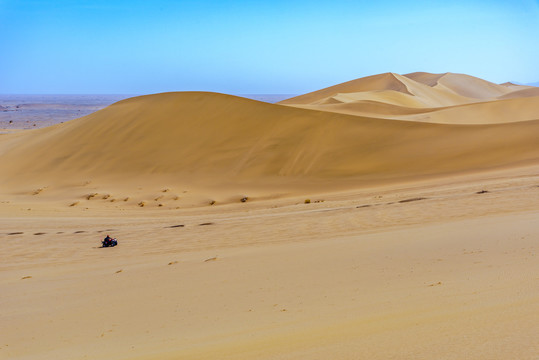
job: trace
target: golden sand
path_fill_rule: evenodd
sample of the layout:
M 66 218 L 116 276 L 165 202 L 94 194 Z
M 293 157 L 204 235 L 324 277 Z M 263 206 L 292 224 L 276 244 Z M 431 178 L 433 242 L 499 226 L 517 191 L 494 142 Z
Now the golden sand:
M 539 298 L 537 253 L 539 249 L 539 114 L 532 90 L 514 85 L 498 85 L 465 75 L 416 73 L 406 75 L 386 74 L 357 80 L 273 105 L 214 93 L 167 93 L 128 99 L 80 119 L 55 126 L 0 135 L 0 358 L 12 359 L 509 359 L 535 359 L 539 350 Z M 99 241 L 107 234 L 119 238 L 119 247 L 102 249 Z M 369 116 L 338 107 L 355 106 Z

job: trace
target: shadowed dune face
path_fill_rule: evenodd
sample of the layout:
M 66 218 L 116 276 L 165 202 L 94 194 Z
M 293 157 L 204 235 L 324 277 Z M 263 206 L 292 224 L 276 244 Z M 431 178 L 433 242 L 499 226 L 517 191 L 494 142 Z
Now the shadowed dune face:
M 127 99 L 86 117 L 52 127 L 3 136 L 0 141 L 0 181 L 7 190 L 28 182 L 43 181 L 61 184 L 80 182 L 89 178 L 116 185 L 135 186 L 141 178 L 168 179 L 178 183 L 190 182 L 203 186 L 213 186 L 247 184 L 258 186 L 265 192 L 298 190 L 310 185 L 322 186 L 326 189 L 417 179 L 427 176 L 467 172 L 537 162 L 539 158 L 539 120 L 508 124 L 473 126 L 445 125 L 425 123 L 396 121 L 309 110 L 265 103 L 215 93 L 188 92 L 158 94 Z

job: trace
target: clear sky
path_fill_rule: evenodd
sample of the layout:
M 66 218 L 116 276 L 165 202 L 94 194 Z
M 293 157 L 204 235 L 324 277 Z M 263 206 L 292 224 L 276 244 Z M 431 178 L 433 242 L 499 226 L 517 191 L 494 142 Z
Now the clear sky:
M 398 1 L 394 0 L 340 1 L 294 0 L 251 1 L 91 0 L 0 0 L 0 93 L 37 94 L 108 93 L 141 94 L 169 91 L 197 90 L 214 91 L 234 94 L 271 93 L 299 94 L 365 76 L 386 72 L 406 73 L 417 71 L 466 73 L 495 82 L 516 81 L 524 83 L 539 81 L 539 0 Z

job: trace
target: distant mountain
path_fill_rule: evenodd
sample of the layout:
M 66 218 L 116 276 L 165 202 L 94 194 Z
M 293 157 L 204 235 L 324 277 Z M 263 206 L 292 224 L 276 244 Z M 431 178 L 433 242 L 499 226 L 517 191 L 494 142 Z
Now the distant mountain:
M 539 87 L 539 82 L 533 82 L 535 83 L 531 83 L 525 84 L 529 86 L 534 86 Z

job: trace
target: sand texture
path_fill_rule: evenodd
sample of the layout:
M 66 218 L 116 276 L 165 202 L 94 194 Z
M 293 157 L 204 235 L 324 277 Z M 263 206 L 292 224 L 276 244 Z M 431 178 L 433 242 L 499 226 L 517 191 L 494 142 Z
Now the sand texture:
M 535 88 L 509 84 L 496 85 L 467 75 L 415 73 L 402 76 L 390 73 L 367 77 L 272 104 L 228 95 L 202 92 L 166 93 L 130 98 L 78 119 L 47 127 L 0 134 L 0 359 L 128 359 L 139 360 L 162 359 L 536 359 L 539 352 L 539 117 Z M 119 239 L 117 248 L 100 248 L 100 240 L 108 234 Z

